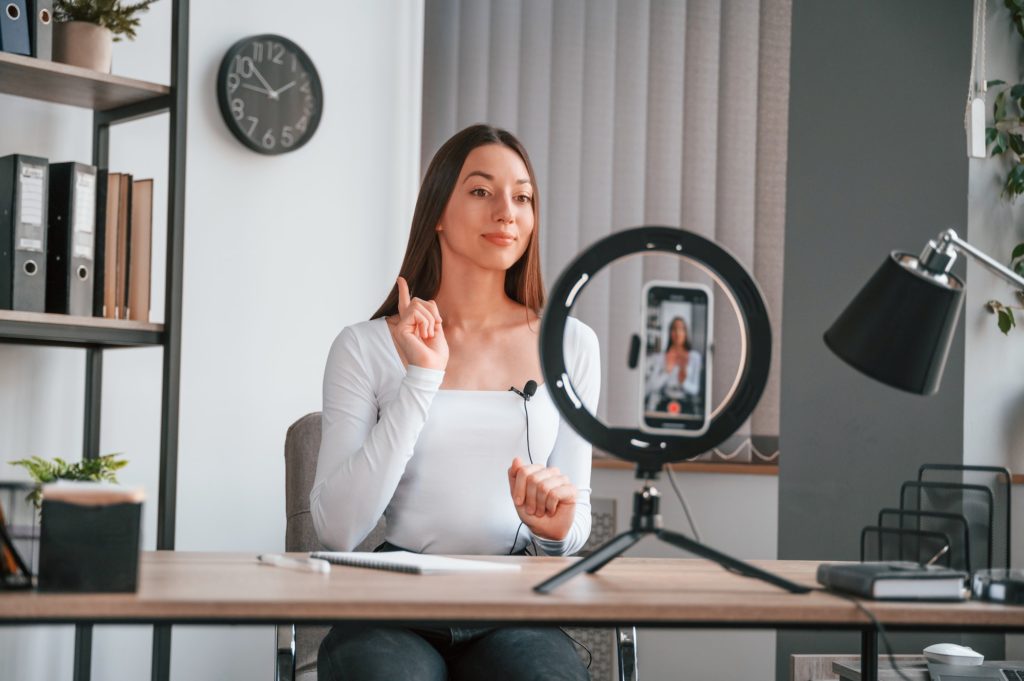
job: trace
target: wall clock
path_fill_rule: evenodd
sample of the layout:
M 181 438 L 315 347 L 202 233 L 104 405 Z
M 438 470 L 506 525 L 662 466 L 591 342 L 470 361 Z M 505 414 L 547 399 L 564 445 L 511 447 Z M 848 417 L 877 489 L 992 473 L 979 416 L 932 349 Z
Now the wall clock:
M 228 50 L 221 63 L 216 84 L 220 111 L 228 128 L 241 143 L 256 152 L 273 155 L 294 151 L 308 142 L 318 128 L 323 108 L 323 95 L 320 79 L 312 62 L 303 50 L 293 42 L 279 35 L 263 34 L 240 39 Z

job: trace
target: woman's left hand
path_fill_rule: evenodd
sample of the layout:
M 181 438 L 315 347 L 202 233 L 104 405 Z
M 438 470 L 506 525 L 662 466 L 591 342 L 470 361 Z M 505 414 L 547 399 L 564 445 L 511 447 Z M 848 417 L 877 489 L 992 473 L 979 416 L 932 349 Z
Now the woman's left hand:
M 543 466 L 539 464 L 524 464 L 520 458 L 516 457 L 508 471 L 510 491 L 516 510 L 521 520 L 530 530 L 534 536 L 545 539 L 558 540 L 565 538 L 571 528 L 575 515 L 576 489 L 569 479 L 556 468 Z

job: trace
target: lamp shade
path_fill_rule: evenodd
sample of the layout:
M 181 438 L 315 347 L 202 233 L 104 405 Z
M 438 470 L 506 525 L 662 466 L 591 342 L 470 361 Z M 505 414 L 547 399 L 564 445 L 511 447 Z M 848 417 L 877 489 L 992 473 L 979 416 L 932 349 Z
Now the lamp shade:
M 937 274 L 924 270 L 916 256 L 893 252 L 823 336 L 825 343 L 836 355 L 861 372 L 888 385 L 917 394 L 928 395 L 938 390 L 963 300 L 963 282 L 949 274 Z

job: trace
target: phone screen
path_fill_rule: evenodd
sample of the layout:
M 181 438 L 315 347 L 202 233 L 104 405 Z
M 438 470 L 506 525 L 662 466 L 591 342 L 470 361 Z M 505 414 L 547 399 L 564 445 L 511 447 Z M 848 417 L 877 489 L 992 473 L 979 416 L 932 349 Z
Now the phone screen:
M 710 408 L 712 312 L 712 290 L 703 284 L 668 282 L 650 282 L 644 288 L 642 322 L 643 335 L 641 345 L 643 355 L 641 365 L 644 375 L 641 385 L 640 430 L 654 432 L 671 431 L 675 435 L 698 436 L 706 432 L 709 424 Z

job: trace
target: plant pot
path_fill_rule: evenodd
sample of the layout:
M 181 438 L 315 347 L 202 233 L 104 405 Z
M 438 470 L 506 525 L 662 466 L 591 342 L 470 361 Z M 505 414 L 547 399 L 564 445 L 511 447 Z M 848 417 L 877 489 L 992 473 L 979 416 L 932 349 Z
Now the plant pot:
M 53 27 L 53 39 L 52 48 L 54 61 L 89 69 L 108 74 L 111 69 L 113 36 L 109 29 L 94 23 L 81 21 L 55 23 Z

